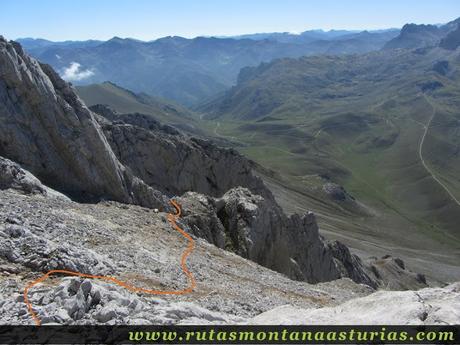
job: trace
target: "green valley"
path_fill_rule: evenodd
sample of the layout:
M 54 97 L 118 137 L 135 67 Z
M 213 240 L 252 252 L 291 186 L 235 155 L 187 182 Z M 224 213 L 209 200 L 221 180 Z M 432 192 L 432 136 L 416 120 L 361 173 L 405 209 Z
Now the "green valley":
M 283 206 L 293 212 L 298 208 L 313 209 L 319 216 L 322 228 L 333 237 L 339 238 L 354 247 L 371 253 L 375 244 L 384 242 L 423 251 L 428 255 L 443 253 L 456 253 L 452 263 L 459 259 L 460 237 L 460 205 L 458 201 L 460 197 L 460 116 L 458 110 L 460 52 L 434 48 L 416 50 L 389 50 L 360 55 L 337 57 L 327 56 L 280 60 L 242 71 L 239 84 L 218 100 L 201 106 L 200 110 L 205 111 L 215 134 L 236 142 L 241 152 L 262 165 L 278 172 L 282 181 L 297 193 L 296 198 L 281 188 L 274 189 Z M 344 201 L 327 194 L 324 187 L 329 183 L 341 184 L 354 199 Z M 436 69 L 441 60 L 449 72 L 441 73 Z M 372 245 L 364 245 L 368 240 Z

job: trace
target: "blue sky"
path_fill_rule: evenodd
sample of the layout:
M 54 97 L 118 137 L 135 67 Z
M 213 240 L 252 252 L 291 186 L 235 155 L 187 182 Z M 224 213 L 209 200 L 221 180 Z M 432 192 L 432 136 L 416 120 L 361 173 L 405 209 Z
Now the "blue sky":
M 114 36 L 135 38 L 147 40 L 170 35 L 193 37 L 201 35 L 235 35 L 244 33 L 284 31 L 299 32 L 310 29 L 376 29 L 394 27 L 400 27 L 407 22 L 422 23 L 444 23 L 460 16 L 460 0 L 321 0 L 168 0 L 2 0 L 0 8 L 0 34 L 9 39 L 24 37 L 39 37 L 55 40 L 107 39 Z

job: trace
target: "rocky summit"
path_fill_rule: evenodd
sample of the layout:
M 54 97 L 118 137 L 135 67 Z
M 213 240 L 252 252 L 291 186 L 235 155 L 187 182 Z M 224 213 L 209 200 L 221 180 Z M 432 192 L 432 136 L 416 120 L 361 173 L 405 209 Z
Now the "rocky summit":
M 87 108 L 70 84 L 62 80 L 50 66 L 42 64 L 27 55 L 18 43 L 0 40 L 0 324 L 31 324 L 38 319 L 43 324 L 135 324 L 278 323 L 300 314 L 299 323 L 318 317 L 325 322 L 335 322 L 338 316 L 359 313 L 360 317 L 385 322 L 397 314 L 404 323 L 459 323 L 460 315 L 447 312 L 459 303 L 458 284 L 440 288 L 428 288 L 425 276 L 410 271 L 401 259 L 388 256 L 363 260 L 338 241 L 330 242 L 322 237 L 314 212 L 286 215 L 254 169 L 257 165 L 232 149 L 218 147 L 210 141 L 190 136 L 140 113 L 120 114 L 102 104 Z M 188 257 L 187 266 L 197 283 L 192 292 L 176 296 L 151 296 L 147 293 L 130 291 L 101 277 L 110 276 L 142 289 L 171 291 L 186 289 L 190 280 L 180 263 L 187 243 L 171 222 L 171 198 L 177 202 L 181 211 L 175 223 L 196 246 Z M 395 302 L 379 320 L 373 307 L 363 312 L 364 306 L 382 304 L 390 300 L 407 303 L 411 309 L 400 315 Z M 50 274 L 39 286 L 29 284 L 52 270 L 65 270 L 90 275 L 82 278 Z M 407 290 L 425 288 L 419 292 L 374 291 L 385 289 Z M 336 195 L 336 187 L 326 189 Z M 361 322 L 358 317 L 347 321 Z M 31 315 L 28 305 L 37 315 Z

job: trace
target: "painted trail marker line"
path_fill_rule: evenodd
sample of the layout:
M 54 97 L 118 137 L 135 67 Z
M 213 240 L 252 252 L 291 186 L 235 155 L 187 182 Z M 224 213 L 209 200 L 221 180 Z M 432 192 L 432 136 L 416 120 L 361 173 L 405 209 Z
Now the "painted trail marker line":
M 180 264 L 182 270 L 189 280 L 189 284 L 187 288 L 182 290 L 154 290 L 137 287 L 128 283 L 109 276 L 95 275 L 87 274 L 65 270 L 51 270 L 49 271 L 39 278 L 33 281 L 26 286 L 23 293 L 24 297 L 24 302 L 26 305 L 29 313 L 32 317 L 36 325 L 40 327 L 41 323 L 40 318 L 34 310 L 28 296 L 29 291 L 35 286 L 49 278 L 52 275 L 60 274 L 72 276 L 76 276 L 85 278 L 102 280 L 116 284 L 132 292 L 137 292 L 155 295 L 184 295 L 192 292 L 196 286 L 196 281 L 193 275 L 187 267 L 187 257 L 191 254 L 195 247 L 195 242 L 190 235 L 183 230 L 177 223 L 177 219 L 181 216 L 181 207 L 176 201 L 172 200 L 170 201 L 176 210 L 176 214 L 168 213 L 168 220 L 174 229 L 178 231 L 181 235 L 187 239 L 188 245 L 182 255 Z

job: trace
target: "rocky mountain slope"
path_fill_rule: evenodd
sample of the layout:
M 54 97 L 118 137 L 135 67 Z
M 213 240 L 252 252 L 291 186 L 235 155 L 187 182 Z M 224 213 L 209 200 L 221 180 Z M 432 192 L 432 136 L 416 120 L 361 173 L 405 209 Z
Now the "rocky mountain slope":
M 110 108 L 110 113 L 106 112 L 111 121 L 116 121 L 118 117 L 126 117 L 127 113 L 132 118 L 136 117 L 140 119 L 147 118 L 152 123 L 158 122 L 164 125 L 169 125 L 190 135 L 204 139 L 212 140 L 221 146 L 227 147 L 233 144 L 224 138 L 216 138 L 212 132 L 204 126 L 200 115 L 169 101 L 155 97 L 142 93 L 135 93 L 110 82 L 105 82 L 100 84 L 94 84 L 83 86 L 77 86 L 76 91 L 78 95 L 88 107 L 97 113 L 99 111 L 105 112 L 103 107 Z
M 17 188 L 0 191 L 0 284 L 1 288 L 0 303 L 1 312 L 0 323 L 33 323 L 22 298 L 23 287 L 50 269 L 64 269 L 93 274 L 100 274 L 113 276 L 137 286 L 151 289 L 174 290 L 186 287 L 188 282 L 180 268 L 180 258 L 185 246 L 184 238 L 168 224 L 165 214 L 151 209 L 108 201 L 97 204 L 83 204 L 42 193 L 29 193 L 28 188 L 21 190 Z M 198 285 L 194 292 L 188 295 L 163 297 L 132 293 L 115 285 L 96 281 L 83 282 L 79 279 L 55 276 L 30 291 L 31 302 L 44 323 L 144 323 L 153 322 L 166 323 L 189 322 L 233 322 L 256 315 L 273 307 L 288 303 L 307 307 L 334 304 L 352 297 L 366 295 L 372 290 L 368 287 L 358 285 L 347 279 L 335 282 L 316 285 L 292 281 L 285 276 L 265 268 L 228 251 L 221 250 L 205 240 L 195 237 L 196 247 L 188 262 L 188 266 L 195 276 Z M 186 224 L 181 222 L 182 226 L 187 229 Z
M 459 23 L 456 30 L 453 30 L 449 32 L 446 36 L 442 38 L 439 45 L 443 48 L 446 49 L 453 50 L 457 49 L 460 44 L 460 23 Z
M 152 115 L 155 119 L 164 123 L 174 124 L 178 127 L 187 125 L 191 127 L 193 124 L 194 114 L 186 108 L 161 98 L 152 96 L 144 93 L 135 93 L 129 90 L 123 88 L 109 81 L 103 83 L 79 86 L 75 87 L 78 95 L 88 107 L 99 104 L 109 105 L 119 112 L 124 113 L 137 112 Z
M 195 191 L 213 196 L 220 196 L 232 187 L 241 186 L 249 187 L 252 191 L 270 199 L 271 194 L 258 178 L 253 175 L 251 168 L 251 163 L 235 151 L 231 149 L 222 149 L 205 140 L 186 136 L 172 127 L 164 126 L 153 120 L 140 114 L 115 114 L 108 107 L 91 107 L 105 118 L 99 120 L 102 129 L 117 158 L 146 183 L 167 194 L 179 195 L 187 191 Z
M 396 49 L 401 48 L 408 49 L 421 48 L 421 47 L 437 45 L 445 34 L 445 32 L 436 25 L 428 25 L 406 24 L 401 30 L 400 34 L 396 37 L 385 44 L 384 49 Z
M 116 285 L 96 280 L 54 276 L 29 292 L 29 298 L 42 324 L 227 324 L 311 323 L 312 317 L 324 323 L 392 323 L 430 324 L 445 323 L 457 324 L 460 318 L 456 311 L 460 296 L 457 284 L 443 289 L 427 289 L 416 292 L 378 292 L 365 297 L 373 291 L 369 286 L 355 284 L 347 278 L 313 285 L 295 281 L 234 254 L 220 249 L 203 239 L 195 236 L 196 248 L 188 263 L 197 280 L 197 287 L 190 295 L 158 297 L 130 292 Z M 97 204 L 85 204 L 77 203 L 56 192 L 51 193 L 36 179 L 22 177 L 28 174 L 12 162 L 1 160 L 1 176 L 5 176 L 5 171 L 16 170 L 15 178 L 1 179 L 0 208 L 2 219 L 0 226 L 0 324 L 32 324 L 33 320 L 26 309 L 22 293 L 25 285 L 40 276 L 41 272 L 51 269 L 64 268 L 95 274 L 111 275 L 141 287 L 166 290 L 183 288 L 188 282 L 179 268 L 179 259 L 184 247 L 183 238 L 167 224 L 165 213 L 158 213 L 151 209 L 108 201 Z M 186 216 L 180 224 L 185 227 L 188 221 Z M 405 311 L 401 314 L 401 305 L 406 305 Z
M 348 324 L 371 325 L 379 324 L 414 325 L 424 323 L 428 325 L 437 324 L 457 324 L 459 319 L 460 297 L 460 284 L 456 283 L 443 288 L 428 288 L 417 291 L 391 292 L 385 292 L 381 291 L 363 298 L 353 299 L 336 307 L 330 307 L 318 309 L 302 309 L 290 306 L 282 306 L 261 314 L 252 319 L 251 323 L 264 325 L 269 324 L 277 325 L 282 324 L 286 325 L 299 324 L 315 324 L 319 325 L 330 324 Z
M 235 324 L 286 323 L 292 321 L 292 313 L 298 313 L 297 323 L 307 322 L 310 314 L 318 315 L 324 323 L 337 323 L 346 318 L 360 324 L 363 318 L 370 317 L 368 321 L 395 323 L 459 323 L 459 315 L 453 311 L 460 295 L 456 286 L 443 289 L 429 289 L 418 292 L 380 292 L 363 299 L 373 291 L 369 286 L 356 284 L 348 278 L 312 285 L 290 279 L 194 236 L 196 247 L 187 264 L 197 280 L 197 287 L 191 294 L 175 296 L 153 296 L 130 292 L 116 285 L 101 281 L 69 277 L 53 276 L 29 292 L 28 297 L 42 324 L 56 323 L 61 324 Z M 49 269 L 65 268 L 93 274 L 110 275 L 140 287 L 168 290 L 180 289 L 187 285 L 187 279 L 179 268 L 179 260 L 185 245 L 183 237 L 169 226 L 164 213 L 137 206 L 108 201 L 95 204 L 76 203 L 56 192 L 42 192 L 46 188 L 36 179 L 23 180 L 25 172 L 12 162 L 2 160 L 1 176 L 15 168 L 18 173 L 8 184 L 3 180 L 0 195 L 0 212 L 2 221 L 0 225 L 0 324 L 33 324 L 32 319 L 25 306 L 22 292 L 25 286 Z M 384 302 L 387 307 L 379 319 L 375 312 Z M 186 215 L 180 224 L 189 231 Z M 403 304 L 409 306 L 403 315 L 399 307 Z M 385 302 L 397 298 L 398 305 Z

